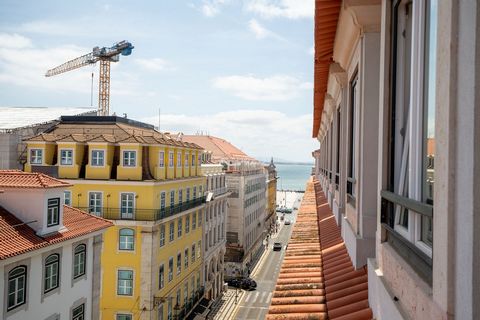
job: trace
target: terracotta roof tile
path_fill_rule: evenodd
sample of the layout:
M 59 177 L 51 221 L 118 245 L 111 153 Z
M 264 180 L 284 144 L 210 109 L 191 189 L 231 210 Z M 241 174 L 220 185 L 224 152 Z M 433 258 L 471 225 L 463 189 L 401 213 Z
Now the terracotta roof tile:
M 317 181 L 309 181 L 301 204 L 276 285 L 268 315 L 266 319 L 270 320 L 283 319 L 287 320 L 326 319 L 350 319 L 363 320 L 372 318 L 372 313 L 368 303 L 368 282 L 366 268 L 354 270 L 353 266 L 332 213 Z
M 7 188 L 45 188 L 68 187 L 72 185 L 65 182 L 55 178 L 49 176 L 42 173 L 31 173 L 25 172 L 18 170 L 0 170 L 0 187 Z
M 11 213 L 0 206 L 0 260 L 2 260 L 31 251 L 57 243 L 78 237 L 107 228 L 113 225 L 110 221 L 94 216 L 82 211 L 68 206 L 64 206 L 64 225 L 67 230 L 49 235 L 45 237 L 38 236 L 32 228 L 25 224 Z
M 231 159 L 242 160 L 256 160 L 249 156 L 226 140 L 217 137 L 206 135 L 184 135 L 183 140 L 187 142 L 193 143 L 202 147 L 206 150 L 211 151 L 213 160 Z

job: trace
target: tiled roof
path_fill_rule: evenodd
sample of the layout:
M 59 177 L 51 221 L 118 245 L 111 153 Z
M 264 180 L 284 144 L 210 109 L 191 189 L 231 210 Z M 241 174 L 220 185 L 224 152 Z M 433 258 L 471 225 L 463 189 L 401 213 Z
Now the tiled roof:
M 212 158 L 215 163 L 215 160 L 227 159 L 246 160 L 256 160 L 249 156 L 226 140 L 216 137 L 208 135 L 184 135 L 182 140 L 202 146 L 204 149 L 212 152 Z
M 333 51 L 338 19 L 342 1 L 340 0 L 315 0 L 315 31 L 314 38 L 315 44 L 314 77 L 314 116 L 312 133 L 313 137 L 317 136 L 321 121 L 325 96 L 327 89 L 329 71 L 329 67 L 333 60 Z
M 65 182 L 41 173 L 31 173 L 25 172 L 18 170 L 0 170 L 0 187 L 7 188 L 47 188 L 68 187 L 72 185 Z
M 110 221 L 94 216 L 82 211 L 68 206 L 64 206 L 64 226 L 68 229 L 63 232 L 56 233 L 43 237 L 36 235 L 35 231 L 2 207 L 0 207 L 0 260 L 2 260 L 31 251 L 57 243 L 78 237 L 107 228 L 113 225 Z
M 157 144 L 192 148 L 195 149 L 203 149 L 196 144 L 178 140 L 167 134 L 164 134 L 149 128 L 142 128 L 122 123 L 88 122 L 83 123 L 60 123 L 56 125 L 46 133 L 42 133 L 38 135 L 25 139 L 25 141 L 56 142 L 75 142 L 86 143 L 90 142 L 105 143 L 128 143 L 151 144 Z
M 343 320 L 352 319 L 358 320 L 371 319 L 372 315 L 368 302 L 368 290 L 367 273 L 365 268 L 354 270 L 334 217 L 328 206 L 328 202 L 320 190 L 320 186 L 318 182 L 309 181 L 302 202 L 277 282 L 267 317 L 268 320 L 283 319 L 287 320 L 339 319 Z

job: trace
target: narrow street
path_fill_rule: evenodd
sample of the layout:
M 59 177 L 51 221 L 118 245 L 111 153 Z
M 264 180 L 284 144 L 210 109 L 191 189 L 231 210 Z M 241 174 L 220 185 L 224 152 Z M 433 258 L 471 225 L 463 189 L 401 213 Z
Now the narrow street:
M 281 221 L 280 231 L 275 238 L 269 240 L 268 248 L 258 267 L 251 276 L 257 282 L 257 286 L 256 290 L 246 292 L 238 303 L 232 314 L 235 315 L 229 319 L 242 320 L 264 319 L 267 313 L 280 269 L 285 253 L 285 248 L 290 238 L 294 222 L 296 218 L 297 210 L 295 210 L 290 214 L 285 214 L 285 219 L 289 219 L 292 223 L 291 225 L 284 225 L 284 221 Z M 281 251 L 273 251 L 272 247 L 274 242 L 281 242 L 283 246 Z M 296 207 L 299 207 L 299 200 L 295 201 Z

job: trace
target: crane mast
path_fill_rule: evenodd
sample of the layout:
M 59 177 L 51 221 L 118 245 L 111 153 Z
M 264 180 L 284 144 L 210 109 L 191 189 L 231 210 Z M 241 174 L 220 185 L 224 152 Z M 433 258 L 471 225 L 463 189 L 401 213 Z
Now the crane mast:
M 49 77 L 64 73 L 69 71 L 100 62 L 99 83 L 99 94 L 98 115 L 104 116 L 109 115 L 110 85 L 110 62 L 118 62 L 120 55 L 126 56 L 130 55 L 134 47 L 129 41 L 121 41 L 108 48 L 106 47 L 101 48 L 97 47 L 93 48 L 92 52 L 66 62 L 58 66 L 47 71 L 45 76 Z

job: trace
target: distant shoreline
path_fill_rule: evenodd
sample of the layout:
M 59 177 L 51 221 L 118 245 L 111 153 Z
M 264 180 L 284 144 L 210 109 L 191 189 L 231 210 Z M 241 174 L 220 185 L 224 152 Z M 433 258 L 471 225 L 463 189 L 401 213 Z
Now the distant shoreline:
M 289 162 L 279 161 L 275 161 L 274 164 L 277 165 L 277 164 L 284 165 L 306 165 L 311 166 L 315 165 L 313 163 L 299 162 Z M 264 164 L 268 164 L 270 163 L 266 163 Z

